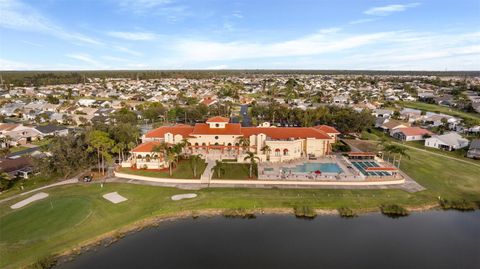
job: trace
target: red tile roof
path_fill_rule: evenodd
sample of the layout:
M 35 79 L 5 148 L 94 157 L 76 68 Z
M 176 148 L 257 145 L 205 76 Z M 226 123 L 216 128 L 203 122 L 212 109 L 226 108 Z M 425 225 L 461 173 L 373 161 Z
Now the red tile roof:
M 20 126 L 20 124 L 16 124 L 4 123 L 0 123 L 0 131 L 10 131 L 14 129 L 19 126 Z
M 230 119 L 225 117 L 215 116 L 215 117 L 210 118 L 206 121 L 207 123 L 214 122 L 227 123 L 231 120 Z
M 183 136 L 184 137 L 188 137 L 190 133 L 192 133 L 194 127 L 189 125 L 179 124 L 180 125 L 170 126 L 163 126 L 150 131 L 145 134 L 145 137 L 150 138 L 163 138 L 166 133 L 171 133 L 174 135 L 179 134 Z
M 241 129 L 242 130 L 243 129 L 239 123 L 230 123 L 225 125 L 225 128 L 212 128 L 207 124 L 201 123 L 197 123 L 193 129 L 193 131 L 190 135 L 242 135 Z
M 276 139 L 302 138 L 331 139 L 326 132 L 322 130 L 323 129 L 331 131 L 336 129 L 332 127 L 326 126 L 321 129 L 312 127 L 307 128 L 297 127 L 243 127 L 243 129 L 239 123 L 229 123 L 225 125 L 225 128 L 210 128 L 208 124 L 202 123 L 197 123 L 194 127 L 189 125 L 163 126 L 148 132 L 145 136 L 147 138 L 163 138 L 166 133 L 171 133 L 174 135 L 179 134 L 185 137 L 197 135 L 231 135 L 246 136 L 257 135 L 262 133 L 271 138 Z M 214 117 L 217 118 L 228 120 L 228 118 Z
M 156 146 L 161 144 L 161 142 L 152 141 L 150 142 L 143 143 L 139 145 L 130 151 L 135 152 L 152 152 L 152 149 Z
M 323 131 L 328 134 L 340 134 L 340 132 L 333 127 L 326 125 L 320 125 L 312 127 Z
M 418 127 L 409 127 L 405 128 L 401 128 L 400 127 L 399 132 L 401 132 L 406 136 L 413 136 L 424 135 L 428 134 L 429 135 L 433 135 L 433 133 L 428 130 Z
M 327 139 L 331 138 L 324 132 L 318 129 L 313 128 L 291 127 L 283 127 L 277 128 L 273 127 L 244 127 L 241 129 L 243 136 L 257 135 L 262 133 L 271 138 L 276 139 L 301 138 L 308 138 Z

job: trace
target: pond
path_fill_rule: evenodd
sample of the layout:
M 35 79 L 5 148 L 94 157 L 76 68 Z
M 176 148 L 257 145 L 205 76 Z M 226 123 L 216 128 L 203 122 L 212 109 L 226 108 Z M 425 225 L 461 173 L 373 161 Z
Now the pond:
M 127 236 L 107 248 L 101 247 L 78 256 L 74 261 L 60 265 L 56 268 L 200 268 L 394 268 L 480 268 L 480 211 L 465 213 L 453 211 L 432 211 L 421 213 L 416 213 L 404 218 L 393 219 L 377 214 L 370 214 L 351 219 L 346 219 L 335 216 L 320 216 L 312 220 L 299 219 L 288 215 L 268 215 L 260 216 L 255 219 L 233 219 L 218 217 L 180 220 L 144 230 Z

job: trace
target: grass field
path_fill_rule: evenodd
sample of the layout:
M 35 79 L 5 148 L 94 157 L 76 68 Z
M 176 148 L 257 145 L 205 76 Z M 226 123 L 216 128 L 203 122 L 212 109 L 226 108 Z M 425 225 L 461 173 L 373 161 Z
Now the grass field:
M 249 164 L 229 163 L 225 163 L 225 170 L 221 177 L 219 178 L 217 174 L 218 173 L 214 173 L 213 178 L 216 179 L 252 179 L 250 178 L 249 177 Z M 257 176 L 255 172 L 258 169 L 254 169 L 254 175 L 253 179 L 256 179 Z
M 430 104 L 421 102 L 401 102 L 401 105 L 405 107 L 411 108 L 418 109 L 425 111 L 440 113 L 441 113 L 462 118 L 471 119 L 480 122 L 480 114 L 478 113 L 470 113 L 447 107 L 434 104 Z
M 469 201 L 480 201 L 480 167 L 424 152 L 411 149 L 407 151 L 412 158 L 402 160 L 402 169 L 428 190 L 416 193 L 408 193 L 404 191 L 391 189 L 378 190 L 292 189 L 204 189 L 195 191 L 199 196 L 194 199 L 171 202 L 171 195 L 187 192 L 173 188 L 114 183 L 108 183 L 102 188 L 97 184 L 81 184 L 59 187 L 48 190 L 49 197 L 18 210 L 13 210 L 8 207 L 26 197 L 0 204 L 0 267 L 17 268 L 33 262 L 44 256 L 73 248 L 96 237 L 149 217 L 170 214 L 180 211 L 194 212 L 201 209 L 266 208 L 292 208 L 299 205 L 325 209 L 334 209 L 345 207 L 354 209 L 377 208 L 384 203 L 394 203 L 404 207 L 416 206 L 437 203 L 439 197 L 450 199 L 465 199 Z M 129 199 L 125 202 L 115 205 L 103 199 L 102 194 L 115 191 Z M 226 169 L 231 173 L 240 173 L 232 169 Z M 248 171 L 245 166 L 242 170 L 244 174 Z M 361 143 L 370 143 L 368 140 Z
M 17 146 L 15 147 L 11 147 L 10 149 L 10 153 L 14 153 L 22 151 L 28 149 L 28 147 L 22 146 Z
M 173 170 L 170 177 L 168 169 L 161 171 L 155 171 L 139 169 L 124 168 L 120 168 L 118 171 L 124 173 L 150 177 L 166 178 L 189 179 L 194 179 L 193 170 L 191 163 L 187 160 L 181 160 Z M 196 178 L 200 178 L 201 175 L 205 169 L 206 163 L 204 162 L 197 166 L 197 173 Z

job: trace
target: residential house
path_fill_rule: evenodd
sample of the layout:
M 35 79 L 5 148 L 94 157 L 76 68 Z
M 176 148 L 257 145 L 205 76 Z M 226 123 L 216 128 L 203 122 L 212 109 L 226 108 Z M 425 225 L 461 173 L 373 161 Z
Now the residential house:
M 393 114 L 394 112 L 392 110 L 384 109 L 375 109 L 372 114 L 377 118 L 379 117 L 382 118 L 390 118 Z
M 40 134 L 42 137 L 43 138 L 49 136 L 66 136 L 68 133 L 68 128 L 65 128 L 67 127 L 57 125 L 49 124 L 50 125 L 46 125 L 36 126 L 35 128 Z
M 474 139 L 471 143 L 469 149 L 467 153 L 467 157 L 470 158 L 476 159 L 480 159 L 480 139 Z
M 17 156 L 12 156 L 14 157 L 5 158 L 1 158 L 0 161 L 0 172 L 3 172 L 8 174 L 10 178 L 14 178 L 19 177 L 27 179 L 29 174 L 31 174 L 33 170 L 33 166 L 30 158 L 29 157 Z
M 455 132 L 451 132 L 443 135 L 435 135 L 425 140 L 425 145 L 426 147 L 430 147 L 451 151 L 463 148 L 468 146 L 469 142 L 468 139 L 463 138 L 462 136 Z
M 392 131 L 392 137 L 404 141 L 418 141 L 425 140 L 426 137 L 429 137 L 433 135 L 433 133 L 426 129 L 425 129 L 418 127 L 408 127 L 404 128 L 399 128 Z
M 393 134 L 393 131 L 397 129 L 402 128 L 410 127 L 410 123 L 407 123 L 402 121 L 390 119 L 386 119 L 383 123 L 379 128 L 385 132 L 386 133 Z

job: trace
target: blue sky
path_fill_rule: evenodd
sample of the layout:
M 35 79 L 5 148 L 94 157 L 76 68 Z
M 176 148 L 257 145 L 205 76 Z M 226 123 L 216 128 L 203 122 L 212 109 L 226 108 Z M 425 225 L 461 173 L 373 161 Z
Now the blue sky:
M 419 1 L 344 1 L 298 0 L 294 1 L 270 0 L 223 1 L 217 0 L 80 0 L 0 0 L 0 70 L 72 70 L 95 69 L 376 69 L 399 70 L 480 70 L 480 0 L 450 1 L 441 0 Z

